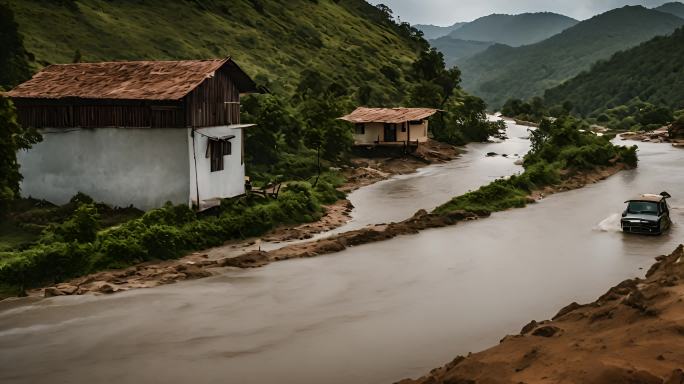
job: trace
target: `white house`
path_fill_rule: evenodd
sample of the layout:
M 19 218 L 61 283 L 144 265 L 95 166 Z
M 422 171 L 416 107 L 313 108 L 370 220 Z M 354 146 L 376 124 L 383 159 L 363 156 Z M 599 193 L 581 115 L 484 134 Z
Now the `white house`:
M 376 146 L 416 146 L 428 140 L 428 118 L 439 110 L 428 108 L 373 108 L 359 107 L 349 114 L 338 119 L 355 124 L 354 139 L 354 145 L 371 147 Z
M 36 128 L 43 134 L 43 141 L 27 151 L 19 152 L 18 159 L 24 179 L 21 185 L 22 194 L 61 204 L 78 192 L 86 193 L 95 199 L 116 206 L 134 206 L 144 210 L 158 207 L 169 201 L 175 204 L 191 204 L 202 208 L 217 204 L 222 199 L 244 193 L 243 129 L 251 125 L 240 123 L 240 94 L 258 92 L 254 82 L 229 58 L 218 60 L 107 62 L 54 65 L 45 68 L 31 79 L 7 93 L 16 105 L 19 121 L 23 126 Z

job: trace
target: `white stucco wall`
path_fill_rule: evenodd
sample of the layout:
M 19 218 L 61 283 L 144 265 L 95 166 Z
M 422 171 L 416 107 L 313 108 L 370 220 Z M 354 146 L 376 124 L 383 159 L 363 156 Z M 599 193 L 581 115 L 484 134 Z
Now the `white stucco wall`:
M 188 129 L 130 128 L 97 128 L 93 129 L 43 129 L 43 142 L 34 145 L 32 149 L 18 152 L 18 159 L 24 179 L 21 185 L 22 195 L 47 200 L 57 204 L 65 203 L 78 192 L 86 193 L 97 201 L 120 207 L 132 205 L 141 209 L 149 209 L 161 206 L 167 201 L 177 204 L 187 203 L 190 192 L 190 172 L 188 160 Z
M 230 140 L 232 144 L 232 154 L 224 156 L 224 167 L 222 171 L 211 172 L 211 159 L 206 157 L 207 146 L 209 138 L 198 133 L 194 134 L 194 143 L 195 157 L 193 157 L 193 142 L 192 131 L 188 129 L 188 148 L 190 167 L 190 204 L 197 204 L 197 185 L 199 185 L 200 209 L 220 203 L 220 199 L 239 195 L 245 192 L 244 185 L 245 169 L 242 160 L 242 145 L 243 133 L 242 129 L 236 128 L 231 130 L 235 137 Z M 212 127 L 218 129 L 225 130 L 226 127 Z M 195 175 L 195 159 L 197 166 L 197 175 Z M 213 128 L 202 128 L 209 131 Z

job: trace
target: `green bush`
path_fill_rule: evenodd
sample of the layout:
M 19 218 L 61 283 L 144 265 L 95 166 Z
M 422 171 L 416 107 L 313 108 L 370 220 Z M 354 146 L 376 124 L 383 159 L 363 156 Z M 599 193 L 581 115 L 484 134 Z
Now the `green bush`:
M 94 263 L 96 268 L 123 268 L 135 263 L 145 260 L 147 253 L 137 238 L 124 238 L 108 237 L 101 241 L 100 246 L 100 253 Z
M 30 286 L 40 284 L 52 284 L 87 272 L 90 267 L 90 258 L 93 253 L 93 248 L 92 244 L 62 243 L 57 242 L 47 245 L 42 244 L 28 250 L 10 255 L 3 255 L 6 259 L 0 263 L 0 282 L 19 287 L 23 289 Z
M 186 243 L 182 231 L 178 228 L 166 225 L 156 224 L 151 226 L 142 234 L 141 243 L 146 251 L 148 259 L 160 259 L 162 260 L 176 258 L 186 249 Z
M 93 242 L 96 238 L 99 225 L 99 214 L 93 203 L 82 204 L 78 207 L 70 218 L 62 224 L 56 227 L 54 231 L 57 236 L 66 242 L 75 242 L 82 243 Z

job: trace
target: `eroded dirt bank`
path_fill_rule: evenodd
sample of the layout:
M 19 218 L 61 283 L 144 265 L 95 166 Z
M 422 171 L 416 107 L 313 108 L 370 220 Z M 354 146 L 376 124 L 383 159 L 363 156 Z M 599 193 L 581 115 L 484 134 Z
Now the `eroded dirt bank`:
M 415 234 L 424 229 L 449 226 L 464 221 L 488 217 L 488 213 L 477 213 L 458 211 L 443 215 L 429 213 L 421 209 L 410 218 L 397 223 L 381 224 L 333 235 L 322 239 L 288 245 L 269 252 L 253 250 L 234 256 L 225 256 L 234 252 L 236 248 L 241 249 L 245 244 L 239 243 L 214 249 L 204 253 L 195 253 L 180 259 L 154 263 L 146 263 L 122 270 L 106 271 L 79 278 L 51 287 L 28 291 L 29 296 L 47 296 L 98 293 L 108 294 L 131 289 L 151 287 L 210 276 L 219 273 L 224 267 L 251 268 L 264 266 L 274 261 L 310 257 L 338 252 L 352 246 L 387 240 L 402 235 Z M 624 168 L 621 163 L 614 166 L 598 169 L 592 172 L 572 175 L 558 185 L 534 192 L 529 198 L 530 203 L 552 193 L 580 188 L 607 178 Z
M 465 357 L 460 356 L 444 366 L 417 380 L 402 380 L 400 384 L 479 383 L 637 383 L 677 384 L 684 383 L 684 275 L 684 246 L 680 245 L 671 255 L 659 256 L 644 278 L 626 280 L 612 288 L 594 302 L 587 304 L 572 303 L 559 311 L 551 320 L 533 321 L 523 327 L 519 334 L 505 336 L 498 346 Z

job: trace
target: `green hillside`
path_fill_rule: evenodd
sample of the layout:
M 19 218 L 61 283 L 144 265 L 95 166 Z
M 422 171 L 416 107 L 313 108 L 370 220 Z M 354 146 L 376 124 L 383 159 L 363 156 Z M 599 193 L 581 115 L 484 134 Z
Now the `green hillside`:
M 302 0 L 280 1 L 244 0 L 173 1 L 159 0 L 57 0 L 53 1 L 31 0 L 4 0 L 13 10 L 27 51 L 34 56 L 33 69 L 52 63 L 68 63 L 78 55 L 82 61 L 211 58 L 231 56 L 251 75 L 275 91 L 281 90 L 291 93 L 306 69 L 313 70 L 345 87 L 354 89 L 368 83 L 374 87 L 377 104 L 402 99 L 405 82 L 401 74 L 416 58 L 424 43 L 415 39 L 408 28 L 390 23 L 380 10 L 362 0 Z
M 666 106 L 673 110 L 684 109 L 684 37 L 684 28 L 680 28 L 672 35 L 665 37 L 657 37 L 632 49 L 617 53 L 608 60 L 600 62 L 593 66 L 590 71 L 585 72 L 557 87 L 548 90 L 545 94 L 546 105 L 554 105 L 569 101 L 574 106 L 573 111 L 584 116 L 597 115 L 609 109 L 629 103 L 635 98 L 659 106 Z
M 489 42 L 471 41 L 454 38 L 450 36 L 444 36 L 436 39 L 430 40 L 431 45 L 444 54 L 447 67 L 451 67 L 457 64 L 458 61 L 471 57 L 485 50 L 494 43 Z
M 581 22 L 557 35 L 536 44 L 515 48 L 502 45 L 494 45 L 478 55 L 459 63 L 463 73 L 463 85 L 465 89 L 484 98 L 492 107 L 499 107 L 509 98 L 528 98 L 538 95 L 587 69 L 598 60 L 609 58 L 614 53 L 637 45 L 659 35 L 668 35 L 684 23 L 684 19 L 668 14 L 638 6 L 629 6 L 610 11 Z
M 426 39 L 434 39 L 448 35 L 451 32 L 459 28 L 465 24 L 465 22 L 457 22 L 449 26 L 439 26 L 428 24 L 417 24 L 413 26 L 423 32 Z
M 662 5 L 653 9 L 667 13 L 672 14 L 681 18 L 684 18 L 684 4 L 680 2 L 671 2 Z
M 499 43 L 511 46 L 518 46 L 536 43 L 554 35 L 576 24 L 577 20 L 558 14 L 545 12 L 543 13 L 529 13 L 514 15 L 494 14 L 480 18 L 464 25 L 449 34 L 453 38 L 464 40 Z

